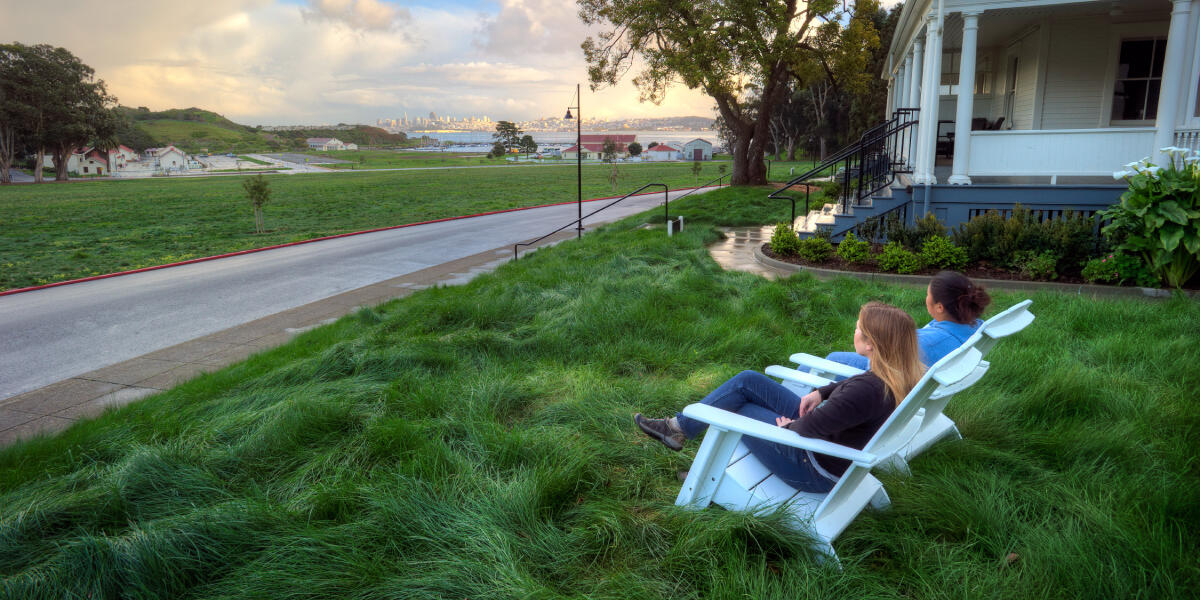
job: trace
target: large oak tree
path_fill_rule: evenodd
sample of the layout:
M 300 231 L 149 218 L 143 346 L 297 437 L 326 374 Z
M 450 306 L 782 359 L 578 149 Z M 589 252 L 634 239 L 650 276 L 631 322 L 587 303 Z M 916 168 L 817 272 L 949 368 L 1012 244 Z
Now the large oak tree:
M 770 121 L 789 90 L 789 82 L 810 77 L 814 66 L 828 72 L 836 67 L 828 61 L 836 56 L 815 44 L 817 29 L 830 23 L 829 31 L 864 33 L 854 26 L 840 27 L 838 20 L 850 20 L 840 0 L 688 0 L 578 0 L 581 18 L 586 24 L 605 26 L 607 30 L 583 43 L 592 88 L 615 84 L 640 59 L 643 66 L 633 80 L 646 100 L 661 102 L 671 84 L 679 82 L 693 89 L 701 89 L 714 100 L 723 125 L 730 133 L 734 166 L 731 180 L 734 185 L 766 183 L 766 172 L 763 157 L 770 138 Z M 858 8 L 874 9 L 875 0 L 859 0 Z M 848 41 L 846 49 L 861 44 L 861 35 Z

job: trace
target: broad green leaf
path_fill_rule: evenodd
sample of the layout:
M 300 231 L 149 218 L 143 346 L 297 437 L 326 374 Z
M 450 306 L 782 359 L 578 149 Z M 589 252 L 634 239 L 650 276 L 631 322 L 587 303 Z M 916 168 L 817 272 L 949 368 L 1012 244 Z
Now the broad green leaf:
M 1186 225 L 1188 222 L 1188 214 L 1173 200 L 1167 200 L 1158 205 L 1159 213 L 1172 221 L 1181 225 Z
M 1159 232 L 1160 237 L 1161 247 L 1169 252 L 1174 250 L 1179 244 L 1183 236 L 1184 230 L 1178 227 L 1165 228 Z

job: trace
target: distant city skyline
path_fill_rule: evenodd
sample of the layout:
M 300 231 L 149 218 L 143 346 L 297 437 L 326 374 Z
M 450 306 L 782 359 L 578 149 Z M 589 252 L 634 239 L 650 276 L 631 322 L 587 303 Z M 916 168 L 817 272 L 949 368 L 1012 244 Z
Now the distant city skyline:
M 373 123 L 383 115 L 420 115 L 454 106 L 453 114 L 506 115 L 505 120 L 529 120 L 562 113 L 574 103 L 575 83 L 583 83 L 582 111 L 585 118 L 714 116 L 712 101 L 700 92 L 674 87 L 661 106 L 638 102 L 638 92 L 627 79 L 614 88 L 590 92 L 580 42 L 594 34 L 578 20 L 576 4 L 541 0 L 419 0 L 402 4 L 389 0 L 208 0 L 202 3 L 150 3 L 117 0 L 82 18 L 64 18 L 62 5 L 0 0 L 0 40 L 65 47 L 91 66 L 123 105 L 158 110 L 194 107 L 215 111 L 239 123 L 270 125 L 309 123 Z

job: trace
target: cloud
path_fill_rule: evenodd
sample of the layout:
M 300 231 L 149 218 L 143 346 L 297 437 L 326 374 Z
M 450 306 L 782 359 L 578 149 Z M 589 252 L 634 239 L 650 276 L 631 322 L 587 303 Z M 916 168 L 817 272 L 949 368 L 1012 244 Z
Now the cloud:
M 308 19 L 319 21 L 323 20 L 345 24 L 353 29 L 383 31 L 391 30 L 401 22 L 409 21 L 412 17 L 408 10 L 391 6 L 378 0 L 310 0 L 308 9 L 302 10 L 302 14 Z
M 311 124 L 349 122 L 373 123 L 377 118 L 427 114 L 481 115 L 510 120 L 561 115 L 572 98 L 576 81 L 584 84 L 583 113 L 588 117 L 711 115 L 712 100 L 685 89 L 673 89 L 663 107 L 637 103 L 637 92 L 629 82 L 594 93 L 587 90 L 586 70 L 578 44 L 586 32 L 573 13 L 573 5 L 556 5 L 540 0 L 506 0 L 488 16 L 455 6 L 412 6 L 406 11 L 378 0 L 220 0 L 191 3 L 144 4 L 117 0 L 120 6 L 85 19 L 60 19 L 61 9 L 50 3 L 31 4 L 24 0 L 0 0 L 0 40 L 65 46 L 92 67 L 122 104 L 158 110 L 198 106 L 247 124 Z
M 476 30 L 476 45 L 490 54 L 511 57 L 535 52 L 578 60 L 582 58 L 580 45 L 590 32 L 578 17 L 576 5 L 572 2 L 544 0 L 500 0 L 500 10 L 494 15 L 481 14 L 479 25 Z

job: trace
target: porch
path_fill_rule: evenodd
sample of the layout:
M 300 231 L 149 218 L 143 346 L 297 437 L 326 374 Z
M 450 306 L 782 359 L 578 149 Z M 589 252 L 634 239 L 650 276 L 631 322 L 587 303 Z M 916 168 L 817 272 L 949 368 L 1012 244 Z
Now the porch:
M 1091 1 L 1049 0 L 942 0 L 915 0 L 905 6 L 890 52 L 889 66 L 883 75 L 889 82 L 889 109 L 912 106 L 919 110 L 918 132 L 902 158 L 912 168 L 914 184 L 1113 184 L 1112 175 L 1127 163 L 1147 157 L 1156 160 L 1159 148 L 1174 145 L 1200 151 L 1200 11 L 1193 8 L 1193 0 Z

